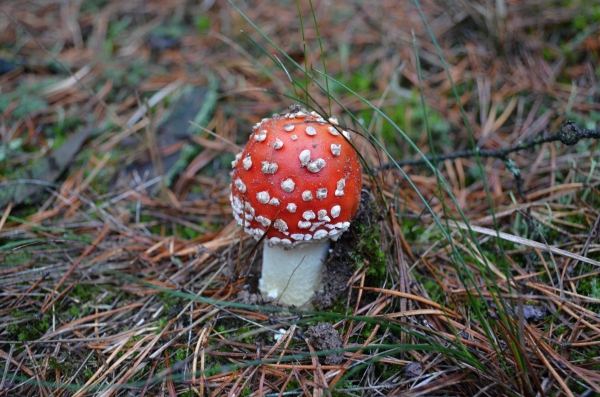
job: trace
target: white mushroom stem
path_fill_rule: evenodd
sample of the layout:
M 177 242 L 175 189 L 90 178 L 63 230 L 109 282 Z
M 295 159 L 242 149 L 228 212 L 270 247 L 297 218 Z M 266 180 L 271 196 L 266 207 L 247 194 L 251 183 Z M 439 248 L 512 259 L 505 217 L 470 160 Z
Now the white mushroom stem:
M 270 247 L 268 243 L 264 243 L 263 256 L 262 276 L 259 282 L 259 288 L 261 293 L 266 296 L 277 300 L 281 303 L 300 307 L 309 301 L 314 295 L 315 291 L 322 292 L 322 283 L 324 264 L 329 248 L 329 239 L 324 239 L 318 242 L 285 248 L 280 245 L 274 245 Z

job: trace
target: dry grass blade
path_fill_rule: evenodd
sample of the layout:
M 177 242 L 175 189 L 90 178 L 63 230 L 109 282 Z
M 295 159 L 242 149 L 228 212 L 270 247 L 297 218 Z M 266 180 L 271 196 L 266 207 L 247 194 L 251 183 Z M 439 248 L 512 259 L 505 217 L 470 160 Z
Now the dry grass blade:
M 404 293 L 397 291 L 379 288 L 367 287 L 362 287 L 361 289 L 369 291 L 377 292 L 381 293 L 414 300 L 437 308 L 442 310 L 446 315 L 450 315 L 459 319 L 461 316 L 451 310 L 444 308 L 439 304 L 428 299 L 411 294 Z
M 600 262 L 564 250 L 524 238 L 482 227 L 473 225 L 468 225 L 458 222 L 452 226 L 465 230 L 472 230 L 475 232 L 498 237 L 505 240 L 544 251 L 574 259 L 596 266 L 600 266 Z
M 91 67 L 89 65 L 85 65 L 85 66 L 75 73 L 70 77 L 60 82 L 54 84 L 48 87 L 42 91 L 42 94 L 46 96 L 51 96 L 67 90 L 72 87 L 85 77 L 91 71 Z

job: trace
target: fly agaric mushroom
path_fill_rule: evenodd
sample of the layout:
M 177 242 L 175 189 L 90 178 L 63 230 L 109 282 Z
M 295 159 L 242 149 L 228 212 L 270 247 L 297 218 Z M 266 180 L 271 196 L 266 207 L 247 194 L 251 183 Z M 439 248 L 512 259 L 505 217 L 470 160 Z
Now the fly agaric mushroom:
M 331 117 L 328 123 L 315 112 L 308 112 L 293 104 L 288 113 L 263 120 L 253 127 L 254 132 L 244 150 L 233 162 L 231 202 L 235 218 L 245 231 L 259 239 L 266 233 L 263 255 L 262 277 L 259 281 L 259 288 L 262 294 L 286 304 L 300 306 L 308 302 L 316 291 L 322 291 L 323 262 L 327 256 L 330 239 L 336 240 L 348 227 L 359 206 L 361 187 L 361 168 L 356 152 L 347 139 L 349 134 L 337 126 L 337 120 Z

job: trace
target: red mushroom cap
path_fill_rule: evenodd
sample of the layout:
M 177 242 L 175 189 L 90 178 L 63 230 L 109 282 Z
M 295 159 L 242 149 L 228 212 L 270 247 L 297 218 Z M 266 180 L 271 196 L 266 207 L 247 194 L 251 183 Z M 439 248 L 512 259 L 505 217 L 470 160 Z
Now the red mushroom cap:
M 337 119 L 331 118 L 328 123 L 316 113 L 293 108 L 290 113 L 263 120 L 254 127 L 254 132 L 244 150 L 233 163 L 231 199 L 234 215 L 239 224 L 245 226 L 245 231 L 259 238 L 268 230 L 268 243 L 275 244 L 293 245 L 326 238 L 336 239 L 349 225 L 358 208 L 361 190 L 361 168 L 356 152 L 347 139 L 350 135 L 337 126 Z

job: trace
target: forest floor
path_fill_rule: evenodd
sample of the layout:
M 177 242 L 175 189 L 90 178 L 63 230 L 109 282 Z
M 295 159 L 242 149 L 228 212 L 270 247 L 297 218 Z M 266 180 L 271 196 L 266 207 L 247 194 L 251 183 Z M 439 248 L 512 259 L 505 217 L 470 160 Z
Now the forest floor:
M 7 0 L 0 2 L 0 396 L 477 396 L 600 396 L 600 175 L 596 151 L 600 116 L 600 5 L 594 0 L 546 1 L 345 1 L 141 0 L 123 1 Z M 327 262 L 327 285 L 310 310 L 280 306 L 256 294 L 262 250 L 235 222 L 230 204 L 231 164 L 258 122 L 299 103 L 353 131 L 352 143 L 363 158 L 363 196 L 356 222 L 333 246 Z M 520 150 L 500 151 L 562 130 L 569 119 L 588 132 L 582 139 L 538 142 Z

